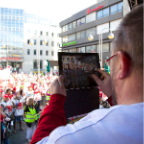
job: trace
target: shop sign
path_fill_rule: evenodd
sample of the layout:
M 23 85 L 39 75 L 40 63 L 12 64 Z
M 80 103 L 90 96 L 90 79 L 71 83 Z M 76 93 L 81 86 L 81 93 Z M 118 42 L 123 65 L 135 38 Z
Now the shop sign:
M 1 61 L 6 60 L 18 61 L 22 59 L 18 57 L 17 58 L 13 57 L 1 57 L 0 59 Z
M 68 46 L 74 44 L 78 43 L 76 42 L 78 41 L 75 41 L 71 42 L 62 44 L 62 46 Z
M 13 55 L 13 57 L 17 57 L 19 55 Z
M 87 11 L 87 14 L 91 14 L 90 13 L 98 10 L 104 7 L 102 4 L 101 6 L 99 6 L 94 9 L 90 10 L 90 7 Z

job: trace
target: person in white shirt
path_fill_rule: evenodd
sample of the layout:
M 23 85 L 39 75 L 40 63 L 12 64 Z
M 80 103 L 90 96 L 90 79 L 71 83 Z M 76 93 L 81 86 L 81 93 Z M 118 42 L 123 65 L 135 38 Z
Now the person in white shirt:
M 15 115 L 14 126 L 14 133 L 16 133 L 16 122 L 18 121 L 20 126 L 20 130 L 24 131 L 23 130 L 22 127 L 22 123 L 24 112 L 24 108 L 23 104 L 25 101 L 25 97 L 21 97 L 19 92 L 17 92 L 15 97 L 14 97 L 13 101 L 16 106 L 16 109 L 14 115 Z
M 51 98 L 49 106 L 45 109 L 41 116 L 39 120 L 39 124 L 30 144 L 92 144 L 143 144 L 143 105 L 144 107 L 143 98 L 143 4 L 135 8 L 123 18 L 119 26 L 113 42 L 112 52 L 112 56 L 106 61 L 110 63 L 110 75 L 106 72 L 98 69 L 97 71 L 101 73 L 102 75 L 101 79 L 95 75 L 91 75 L 95 81 L 99 86 L 104 93 L 110 98 L 112 94 L 112 96 L 115 104 L 118 104 L 108 109 L 103 109 L 95 110 L 91 112 L 81 120 L 73 124 L 69 124 L 64 127 L 64 113 L 62 109 L 64 109 L 64 99 L 66 95 L 66 92 L 63 81 L 65 79 L 61 76 L 51 84 L 50 90 L 51 94 Z M 56 126 L 57 122 L 61 123 L 61 127 L 60 125 Z M 60 109 L 63 112 L 63 113 L 60 113 Z M 53 115 L 51 112 L 53 109 Z M 61 107 L 59 106 L 61 103 Z

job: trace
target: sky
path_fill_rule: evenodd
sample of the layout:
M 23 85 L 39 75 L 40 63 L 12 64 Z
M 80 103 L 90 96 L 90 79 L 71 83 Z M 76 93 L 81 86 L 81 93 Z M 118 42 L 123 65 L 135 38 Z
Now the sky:
M 89 7 L 90 6 L 96 3 L 96 0 L 1 0 L 0 5 L 0 7 L 15 8 L 20 8 L 25 10 L 25 12 L 29 13 L 43 16 L 48 18 L 52 18 L 59 22 L 65 19 L 82 10 Z

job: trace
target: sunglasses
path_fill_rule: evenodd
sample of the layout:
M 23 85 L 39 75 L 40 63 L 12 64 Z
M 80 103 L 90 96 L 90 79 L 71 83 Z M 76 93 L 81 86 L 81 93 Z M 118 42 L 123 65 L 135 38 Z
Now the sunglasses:
M 112 56 L 107 60 L 106 61 L 107 65 L 110 66 L 110 60 L 119 54 L 117 53 L 120 52 L 119 50 L 118 52 Z M 130 61 L 131 60 L 130 56 L 125 52 L 121 51 Z

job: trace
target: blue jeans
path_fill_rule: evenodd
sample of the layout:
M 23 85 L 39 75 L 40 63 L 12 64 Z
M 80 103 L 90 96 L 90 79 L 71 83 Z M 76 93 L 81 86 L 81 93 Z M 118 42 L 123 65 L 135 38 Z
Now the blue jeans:
M 10 144 L 9 139 L 10 138 L 6 137 L 3 142 L 5 143 L 3 144 Z

